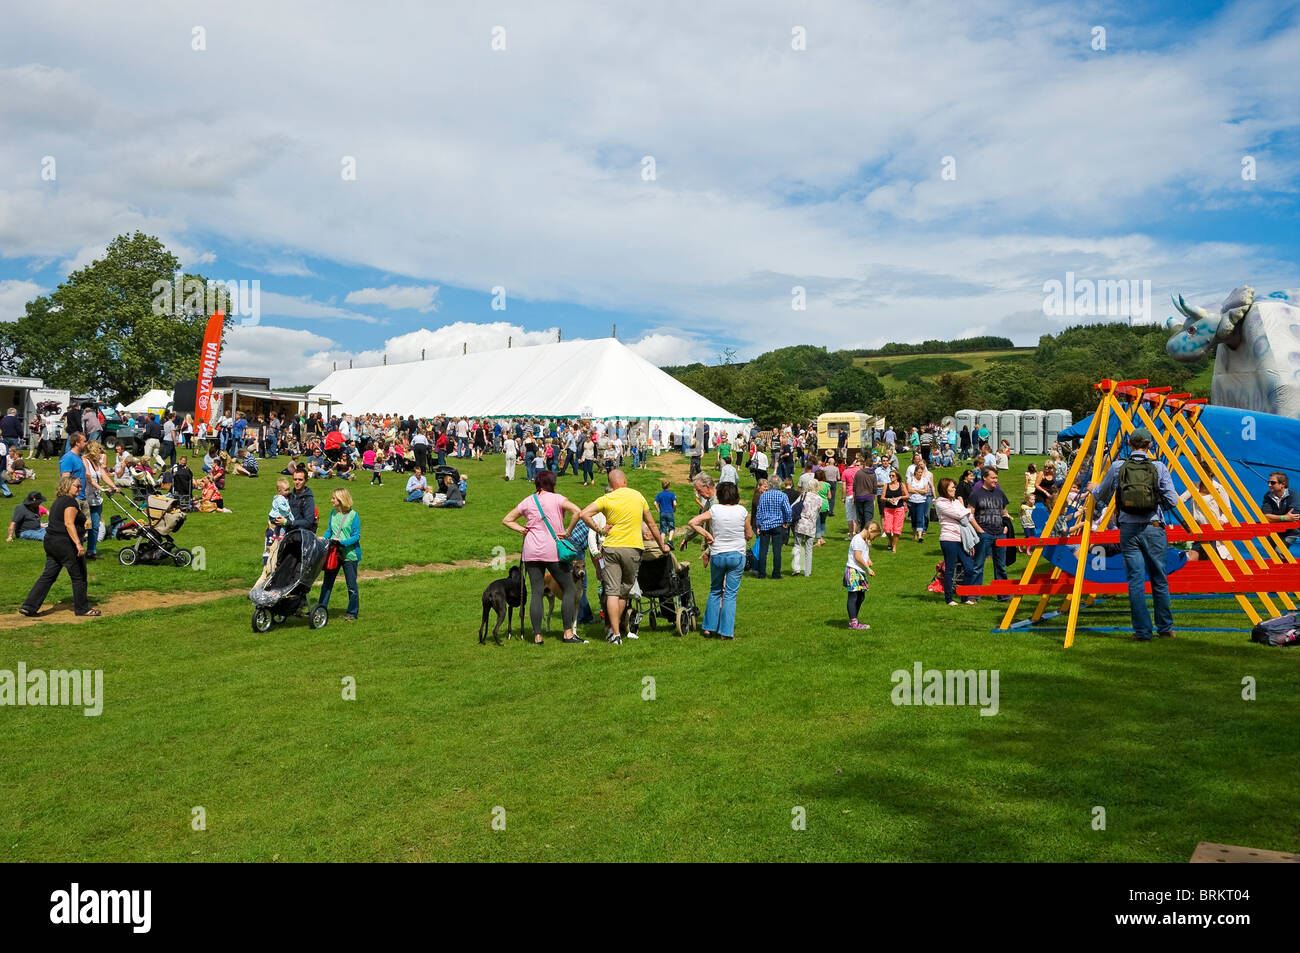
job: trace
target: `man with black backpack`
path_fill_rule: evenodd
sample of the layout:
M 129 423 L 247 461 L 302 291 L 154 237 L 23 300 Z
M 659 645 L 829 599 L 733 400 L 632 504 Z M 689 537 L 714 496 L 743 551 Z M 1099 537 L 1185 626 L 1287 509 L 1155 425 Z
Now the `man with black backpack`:
M 1163 462 L 1153 459 L 1150 449 L 1152 438 L 1149 431 L 1138 427 L 1128 438 L 1130 453 L 1128 459 L 1114 462 L 1101 483 L 1087 486 L 1100 508 L 1115 494 L 1121 547 L 1129 590 L 1130 612 L 1133 629 L 1132 641 L 1149 642 L 1152 638 L 1152 621 L 1146 607 L 1144 583 L 1150 579 L 1157 634 L 1164 639 L 1175 636 L 1166 569 L 1167 527 L 1166 514 L 1176 514 L 1179 501 L 1169 471 Z

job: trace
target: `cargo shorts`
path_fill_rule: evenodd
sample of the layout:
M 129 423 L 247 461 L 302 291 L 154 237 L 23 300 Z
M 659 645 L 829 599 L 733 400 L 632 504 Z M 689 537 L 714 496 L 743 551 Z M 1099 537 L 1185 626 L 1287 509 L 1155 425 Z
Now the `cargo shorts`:
M 629 596 L 636 581 L 643 551 L 639 548 L 621 547 L 603 548 L 604 565 L 604 586 L 606 595 L 625 599 Z

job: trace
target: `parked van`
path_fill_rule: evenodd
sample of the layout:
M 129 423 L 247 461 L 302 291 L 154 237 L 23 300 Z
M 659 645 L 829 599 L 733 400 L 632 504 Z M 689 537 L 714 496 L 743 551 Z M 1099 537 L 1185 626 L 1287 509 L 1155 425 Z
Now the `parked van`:
M 869 449 L 874 441 L 874 429 L 884 430 L 886 425 L 883 417 L 860 413 L 824 413 L 817 418 L 817 432 L 818 446 L 821 451 L 834 450 L 840 446 L 839 439 L 841 431 L 847 431 L 846 449 L 859 450 L 865 447 Z

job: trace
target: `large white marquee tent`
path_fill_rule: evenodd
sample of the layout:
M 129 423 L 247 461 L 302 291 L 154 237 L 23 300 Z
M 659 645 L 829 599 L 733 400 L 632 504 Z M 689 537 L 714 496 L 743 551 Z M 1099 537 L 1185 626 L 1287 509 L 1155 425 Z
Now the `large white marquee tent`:
M 391 412 L 428 417 L 446 413 L 454 416 L 618 419 L 657 422 L 667 432 L 680 432 L 683 424 L 702 419 L 738 431 L 751 422 L 713 403 L 647 361 L 613 337 L 512 348 L 415 362 L 336 370 L 310 392 L 339 413 Z

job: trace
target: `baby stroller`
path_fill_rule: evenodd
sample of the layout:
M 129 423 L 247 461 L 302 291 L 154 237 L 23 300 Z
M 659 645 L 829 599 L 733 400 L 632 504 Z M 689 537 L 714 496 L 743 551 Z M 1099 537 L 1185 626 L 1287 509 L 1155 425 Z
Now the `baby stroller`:
M 673 628 L 677 635 L 683 636 L 689 631 L 698 628 L 702 615 L 695 601 L 689 575 L 690 567 L 688 562 L 678 560 L 675 554 L 665 554 L 648 548 L 643 554 L 635 586 L 628 600 L 628 609 L 624 619 L 624 631 L 636 632 L 640 624 L 647 616 L 652 630 L 658 629 L 661 619 Z
M 131 501 L 143 519 L 131 518 L 135 525 L 128 535 L 124 527 L 118 529 L 118 539 L 134 538 L 134 545 L 119 550 L 118 561 L 124 566 L 146 563 L 155 564 L 169 560 L 179 567 L 190 566 L 193 554 L 187 549 L 178 547 L 173 537 L 183 527 L 187 515 L 179 501 L 166 496 L 148 495 L 143 506 Z M 105 495 L 130 519 L 132 514 L 116 499 L 120 494 Z
M 255 607 L 252 616 L 252 629 L 263 634 L 301 610 L 307 603 L 311 588 L 320 572 L 328 549 L 327 543 L 309 530 L 299 528 L 290 530 L 272 546 L 268 560 L 259 579 L 248 594 Z M 328 609 L 317 604 L 308 615 L 310 629 L 324 628 L 328 621 Z

